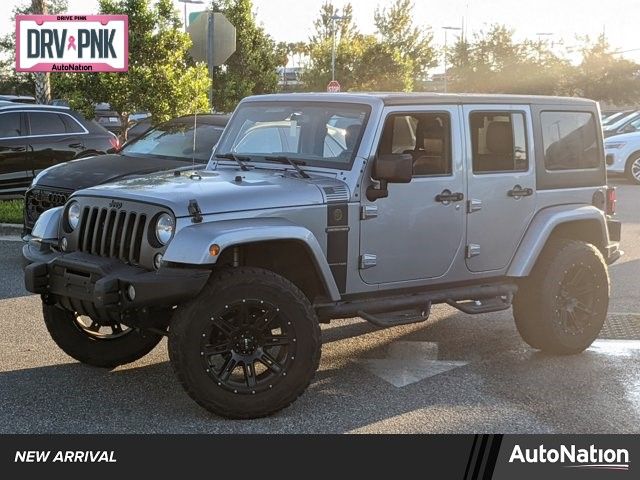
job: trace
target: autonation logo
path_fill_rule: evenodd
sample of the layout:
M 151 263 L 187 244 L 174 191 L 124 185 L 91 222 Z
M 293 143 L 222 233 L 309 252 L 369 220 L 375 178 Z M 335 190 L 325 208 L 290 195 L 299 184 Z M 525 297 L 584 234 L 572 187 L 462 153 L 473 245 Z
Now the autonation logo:
M 546 463 L 561 463 L 563 467 L 572 468 L 597 469 L 610 470 L 630 470 L 629 451 L 626 449 L 604 449 L 598 448 L 594 445 L 590 445 L 589 448 L 579 448 L 574 445 L 562 445 L 558 448 L 547 448 L 543 445 L 540 445 L 536 448 L 526 448 L 523 450 L 519 445 L 515 445 L 510 457 L 509 463 L 525 463 L 529 464 Z

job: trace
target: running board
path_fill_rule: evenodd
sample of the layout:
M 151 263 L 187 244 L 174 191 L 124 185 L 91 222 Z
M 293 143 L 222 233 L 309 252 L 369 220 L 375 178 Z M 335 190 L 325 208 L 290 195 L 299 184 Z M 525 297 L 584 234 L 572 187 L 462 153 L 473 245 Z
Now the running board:
M 509 294 L 487 299 L 466 301 L 460 302 L 461 301 L 448 300 L 446 303 L 455 308 L 456 308 L 464 313 L 471 314 L 479 314 L 496 312 L 506 310 L 511 307 L 513 299 L 513 294 Z
M 516 283 L 495 283 L 482 285 L 455 287 L 410 294 L 403 294 L 321 304 L 314 305 L 320 321 L 358 316 L 363 312 L 370 316 L 379 317 L 379 313 L 390 313 L 422 308 L 428 305 L 440 303 L 448 303 L 461 310 L 476 313 L 487 313 L 483 309 L 470 307 L 466 301 L 489 301 L 482 304 L 498 308 L 502 310 L 509 308 L 511 304 L 511 300 L 517 291 Z M 496 299 L 505 296 L 508 300 L 508 304 L 502 303 L 498 305 Z
M 396 326 L 422 322 L 427 320 L 430 315 L 431 304 L 429 303 L 426 308 L 422 309 L 422 308 L 392 312 L 384 314 L 379 314 L 375 315 L 362 311 L 357 312 L 358 316 L 379 327 L 383 328 L 387 328 Z

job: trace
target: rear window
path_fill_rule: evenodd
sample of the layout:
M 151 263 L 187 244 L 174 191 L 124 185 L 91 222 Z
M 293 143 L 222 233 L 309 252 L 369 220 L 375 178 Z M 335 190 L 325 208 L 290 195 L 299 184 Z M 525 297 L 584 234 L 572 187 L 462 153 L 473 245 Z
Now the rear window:
M 541 119 L 546 170 L 551 171 L 598 168 L 600 161 L 597 124 L 592 113 L 585 112 L 541 112 Z
M 67 133 L 66 126 L 60 115 L 54 113 L 36 112 L 29 113 L 30 133 L 33 136 L 41 135 L 62 134 Z

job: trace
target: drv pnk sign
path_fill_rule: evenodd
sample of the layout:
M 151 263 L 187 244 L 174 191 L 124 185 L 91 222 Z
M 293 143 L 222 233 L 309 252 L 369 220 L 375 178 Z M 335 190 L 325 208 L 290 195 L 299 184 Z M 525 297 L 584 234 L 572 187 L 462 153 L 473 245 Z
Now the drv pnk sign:
M 124 15 L 16 15 L 16 71 L 23 72 L 123 72 L 128 71 L 128 17 Z

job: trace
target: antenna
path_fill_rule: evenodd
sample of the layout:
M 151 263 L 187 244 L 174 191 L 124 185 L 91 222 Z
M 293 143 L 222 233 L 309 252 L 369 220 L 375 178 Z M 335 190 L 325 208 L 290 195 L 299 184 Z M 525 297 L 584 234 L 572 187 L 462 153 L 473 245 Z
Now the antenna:
M 196 141 L 197 121 L 197 111 L 194 115 L 194 121 L 193 136 L 192 157 L 192 169 L 195 170 L 195 157 Z

